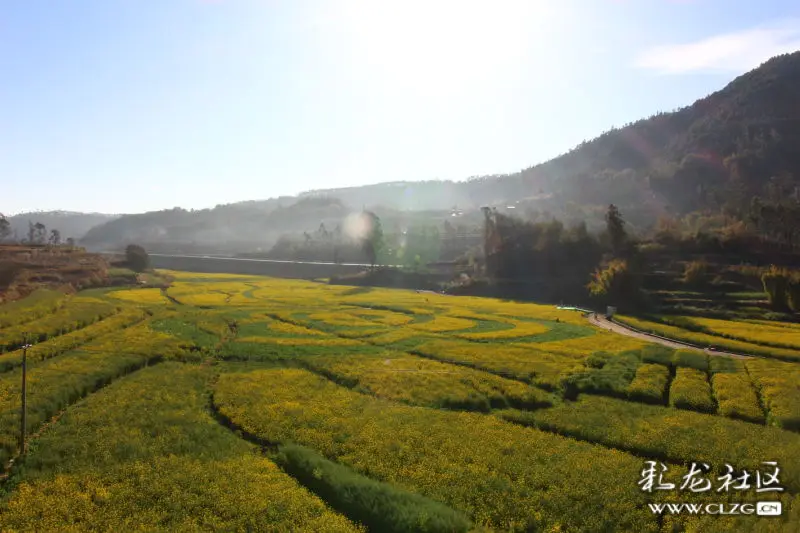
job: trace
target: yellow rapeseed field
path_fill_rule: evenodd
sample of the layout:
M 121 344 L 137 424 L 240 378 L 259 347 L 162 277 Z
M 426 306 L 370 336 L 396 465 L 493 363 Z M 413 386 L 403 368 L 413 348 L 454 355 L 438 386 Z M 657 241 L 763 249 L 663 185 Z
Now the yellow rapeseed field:
M 269 329 L 280 334 L 284 334 L 292 336 L 319 336 L 324 334 L 317 330 L 281 321 L 272 321 L 269 325 Z
M 3 531 L 62 531 L 66 530 L 143 531 L 250 530 L 352 532 L 360 529 L 325 504 L 246 443 L 216 423 L 206 411 L 204 390 L 211 373 L 199 367 L 166 364 L 138 372 L 136 376 L 98 393 L 69 413 L 41 438 L 41 445 L 30 458 L 29 479 L 21 483 L 0 513 Z M 71 458 L 56 471 L 48 468 L 51 458 L 61 455 Z
M 763 323 L 754 323 L 746 321 L 730 321 L 708 318 L 692 317 L 691 321 L 714 333 L 759 344 L 770 345 L 777 345 L 800 350 L 800 329 L 783 326 L 768 325 Z
M 741 360 L 673 350 L 592 326 L 582 314 L 548 305 L 390 289 L 337 286 L 315 282 L 222 274 L 168 272 L 166 295 L 156 288 L 100 288 L 70 296 L 47 293 L 0 307 L 0 337 L 10 348 L 0 355 L 0 464 L 18 455 L 21 371 L 20 328 L 39 333 L 27 353 L 29 454 L 0 499 L 0 531 L 357 531 L 376 515 L 412 517 L 403 530 L 424 532 L 474 531 L 654 531 L 785 531 L 800 522 L 800 479 L 796 452 L 800 441 L 800 350 L 793 350 L 800 326 L 785 323 L 677 317 L 676 325 L 630 317 L 620 319 L 670 336 L 765 356 Z M 645 506 L 650 501 L 705 501 L 706 496 L 683 493 L 647 494 L 636 483 L 646 458 L 663 459 L 678 480 L 692 460 L 711 461 L 714 474 L 724 472 L 724 461 L 749 468 L 763 461 L 780 461 L 786 494 L 769 496 L 784 503 L 784 516 L 766 521 L 753 517 L 709 523 L 687 515 L 659 521 Z M 714 494 L 714 501 L 752 500 L 757 494 Z
M 800 361 L 800 351 L 783 347 L 775 347 L 758 344 L 758 339 L 752 337 L 742 340 L 688 330 L 677 326 L 662 323 L 628 316 L 617 316 L 618 321 L 644 331 L 668 337 L 703 346 L 715 346 L 723 349 L 746 354 L 751 354 L 790 361 Z M 734 326 L 742 324 L 742 329 L 733 328 L 729 331 L 739 331 L 741 338 L 748 334 L 753 336 L 752 322 L 731 322 Z M 780 336 L 773 337 L 774 343 L 780 343 Z M 692 316 L 690 320 L 698 320 Z M 763 336 L 755 334 L 763 340 Z
M 377 478 L 399 484 L 460 509 L 468 510 L 477 523 L 503 530 L 511 528 L 546 528 L 558 524 L 569 530 L 595 531 L 613 524 L 621 531 L 657 531 L 657 524 L 641 509 L 646 497 L 629 481 L 639 470 L 642 462 L 630 456 L 543 432 L 529 430 L 479 414 L 442 412 L 434 409 L 402 406 L 353 393 L 303 370 L 273 370 L 221 375 L 214 398 L 221 412 L 248 431 L 272 440 L 299 442 Z M 580 502 L 582 513 L 571 512 L 577 498 Z
M 309 359 L 307 366 L 334 377 L 337 381 L 344 380 L 369 391 L 376 396 L 415 405 L 484 411 L 488 411 L 493 407 L 512 405 L 534 408 L 552 404 L 546 393 L 523 383 L 461 366 L 444 363 L 410 355 L 403 355 L 390 351 L 375 355 L 353 355 L 347 358 L 322 356 Z
M 166 304 L 170 302 L 165 298 L 160 289 L 156 288 L 143 288 L 139 289 L 131 289 L 114 291 L 108 294 L 111 297 L 129 302 L 149 305 Z
M 284 346 L 355 346 L 361 344 L 356 340 L 334 337 L 324 337 L 318 336 L 303 338 L 305 337 L 272 337 L 250 336 L 236 338 L 237 342 L 242 342 L 272 344 Z

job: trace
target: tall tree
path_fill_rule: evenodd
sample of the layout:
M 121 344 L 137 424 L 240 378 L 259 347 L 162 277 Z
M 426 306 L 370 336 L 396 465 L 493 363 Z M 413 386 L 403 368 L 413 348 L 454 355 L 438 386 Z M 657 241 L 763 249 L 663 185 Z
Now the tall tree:
M 339 249 L 341 245 L 341 241 L 342 233 L 341 224 L 337 224 L 335 228 L 331 233 L 330 237 L 333 244 L 333 263 L 339 263 Z
M 630 269 L 628 264 L 625 260 L 615 259 L 605 268 L 598 268 L 593 274 L 587 287 L 597 303 L 616 306 L 621 310 L 627 311 L 638 308 L 642 303 L 641 280 L 634 271 Z
M 6 239 L 10 236 L 11 232 L 10 222 L 8 220 L 1 212 L 0 215 L 0 242 Z
M 362 216 L 364 219 L 365 230 L 362 239 L 362 249 L 366 256 L 372 268 L 377 264 L 379 255 L 383 248 L 384 244 L 384 237 L 380 219 L 376 214 L 370 211 L 363 211 Z
M 785 269 L 772 265 L 769 270 L 762 275 L 762 283 L 771 307 L 778 311 L 785 311 L 788 307 L 788 298 L 787 291 L 790 279 L 789 272 Z
M 57 229 L 52 229 L 51 232 L 49 239 L 49 244 L 57 246 L 61 244 L 61 238 L 60 231 Z
M 34 241 L 38 244 L 44 244 L 46 237 L 47 233 L 46 226 L 42 223 L 38 222 L 33 226 L 34 230 Z
M 606 221 L 607 232 L 609 237 L 612 250 L 615 256 L 621 255 L 627 238 L 627 234 L 625 228 L 626 223 L 619 210 L 614 204 L 610 204 L 605 217 Z

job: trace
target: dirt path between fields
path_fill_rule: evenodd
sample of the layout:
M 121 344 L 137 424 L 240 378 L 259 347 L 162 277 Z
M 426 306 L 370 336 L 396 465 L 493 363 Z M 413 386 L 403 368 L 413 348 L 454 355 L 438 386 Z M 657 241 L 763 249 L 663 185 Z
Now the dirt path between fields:
M 740 359 L 748 359 L 754 356 L 723 351 L 711 350 L 679 341 L 658 336 L 638 331 L 618 323 L 612 321 L 601 315 L 594 313 L 587 316 L 590 323 L 600 328 L 631 337 L 676 349 L 688 349 L 708 354 L 710 356 L 715 356 L 730 357 Z

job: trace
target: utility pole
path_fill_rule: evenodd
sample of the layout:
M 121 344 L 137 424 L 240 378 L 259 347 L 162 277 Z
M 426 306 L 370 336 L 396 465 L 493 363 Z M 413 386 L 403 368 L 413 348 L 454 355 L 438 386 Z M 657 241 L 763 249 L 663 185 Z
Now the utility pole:
M 27 393 L 26 389 L 27 359 L 27 349 L 31 346 L 28 342 L 28 335 L 25 333 L 22 358 L 22 374 L 21 397 L 21 416 L 20 439 L 20 454 L 23 455 L 26 453 L 26 437 L 27 415 Z

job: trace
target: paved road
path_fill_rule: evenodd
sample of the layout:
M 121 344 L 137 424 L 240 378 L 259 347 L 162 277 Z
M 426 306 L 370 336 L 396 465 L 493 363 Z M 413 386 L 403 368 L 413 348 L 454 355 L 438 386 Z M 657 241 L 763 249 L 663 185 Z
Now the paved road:
M 748 355 L 722 351 L 712 350 L 695 346 L 645 333 L 639 332 L 615 322 L 610 321 L 602 315 L 590 314 L 588 317 L 589 322 L 598 327 L 623 335 L 663 345 L 671 348 L 692 350 L 705 353 L 711 356 L 719 356 L 736 358 L 741 359 L 747 359 L 753 357 Z

